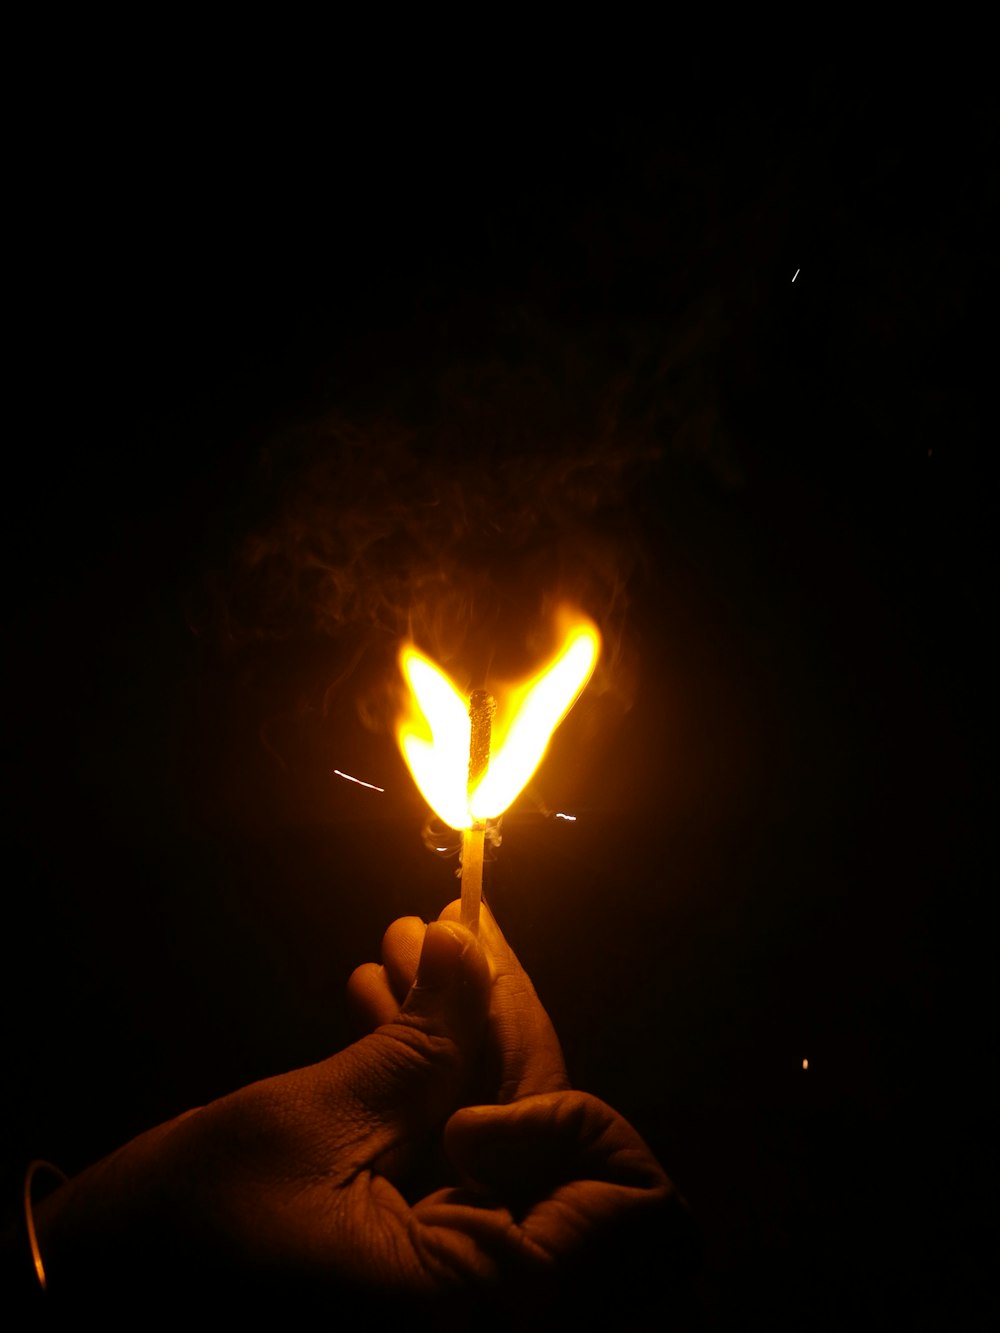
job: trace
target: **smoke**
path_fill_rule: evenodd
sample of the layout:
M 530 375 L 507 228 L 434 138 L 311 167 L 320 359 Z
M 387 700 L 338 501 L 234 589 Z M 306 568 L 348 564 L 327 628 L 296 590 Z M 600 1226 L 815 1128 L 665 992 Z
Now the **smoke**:
M 388 679 L 401 640 L 412 639 L 466 687 L 525 674 L 552 648 L 557 607 L 568 604 L 590 616 L 601 630 L 605 649 L 590 692 L 613 691 L 627 707 L 635 677 L 628 627 L 631 588 L 644 569 L 661 488 L 670 482 L 665 463 L 701 440 L 710 466 L 718 435 L 696 377 L 682 375 L 692 356 L 691 328 L 671 343 L 647 332 L 616 333 L 615 340 L 555 335 L 522 316 L 515 336 L 498 355 L 453 359 L 434 370 L 382 376 L 379 408 L 359 402 L 284 427 L 260 453 L 253 482 L 258 519 L 244 537 L 228 569 L 215 575 L 208 625 L 228 645 L 316 637 L 342 643 L 347 665 L 327 691 L 324 712 L 350 683 L 356 663 L 375 652 Z M 368 726 L 385 725 L 384 701 L 354 695 Z

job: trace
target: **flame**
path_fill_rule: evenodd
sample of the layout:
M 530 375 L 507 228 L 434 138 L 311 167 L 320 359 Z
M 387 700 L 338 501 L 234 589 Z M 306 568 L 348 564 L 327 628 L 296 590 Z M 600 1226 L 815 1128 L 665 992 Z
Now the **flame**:
M 488 769 L 471 793 L 468 788 L 470 734 L 469 701 L 432 661 L 410 644 L 403 647 L 398 661 L 410 691 L 409 710 L 397 729 L 398 743 L 420 792 L 441 820 L 458 830 L 501 816 L 528 783 L 544 756 L 551 737 L 590 679 L 600 648 L 600 636 L 592 622 L 579 619 L 571 625 L 557 654 L 533 678 L 499 698 Z

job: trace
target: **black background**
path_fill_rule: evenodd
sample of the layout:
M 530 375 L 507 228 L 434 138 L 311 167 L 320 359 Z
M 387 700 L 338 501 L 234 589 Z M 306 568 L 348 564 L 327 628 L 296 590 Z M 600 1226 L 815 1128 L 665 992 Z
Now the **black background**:
M 203 589 L 250 532 L 278 519 L 297 455 L 273 443 L 290 424 L 343 410 L 368 440 L 375 488 L 383 416 L 418 422 L 417 448 L 434 453 L 435 414 L 471 423 L 462 476 L 519 454 L 617 456 L 640 436 L 659 451 L 600 511 L 620 572 L 622 689 L 581 702 L 557 740 L 531 799 L 512 811 L 487 893 L 561 1032 L 573 1079 L 633 1120 L 691 1202 L 706 1240 L 700 1301 L 707 1326 L 744 1327 L 755 1311 L 797 1327 L 847 1327 L 862 1313 L 975 1317 L 986 1267 L 988 925 L 982 821 L 987 689 L 986 366 L 992 340 L 978 294 L 985 282 L 993 109 L 974 79 L 817 67 L 782 85 L 696 61 L 647 97 L 625 101 L 591 88 L 502 99 L 464 89 L 281 85 L 262 77 L 222 91 L 135 72 L 33 113 L 8 265 L 14 355 L 5 489 L 8 766 L 4 991 L 8 1189 L 36 1154 L 74 1171 L 147 1126 L 259 1077 L 320 1058 L 350 1039 L 342 988 L 397 915 L 433 916 L 453 894 L 452 868 L 422 847 L 423 809 L 389 738 L 365 730 L 355 703 L 386 663 L 390 634 L 355 623 L 324 635 L 300 608 L 235 641 Z M 505 429 L 449 386 L 485 365 L 513 385 Z M 614 429 L 597 418 L 594 370 L 622 406 Z M 335 766 L 383 785 L 382 795 L 339 781 Z M 252 590 L 237 593 L 244 627 L 256 617 Z M 362 664 L 327 694 L 362 647 Z

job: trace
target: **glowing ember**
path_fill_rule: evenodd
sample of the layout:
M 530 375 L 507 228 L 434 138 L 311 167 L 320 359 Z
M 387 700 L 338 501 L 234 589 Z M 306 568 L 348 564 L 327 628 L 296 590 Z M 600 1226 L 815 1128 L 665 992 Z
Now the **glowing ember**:
M 436 665 L 410 644 L 401 651 L 399 663 L 410 690 L 410 711 L 396 730 L 399 745 L 418 787 L 427 802 L 445 823 L 456 829 L 466 829 L 502 814 L 522 791 L 541 762 L 554 731 L 576 701 L 591 676 L 600 648 L 600 636 L 590 621 L 578 620 L 571 626 L 557 655 L 535 676 L 500 699 L 493 727 L 489 768 L 470 793 L 468 788 L 470 732 L 469 702 Z

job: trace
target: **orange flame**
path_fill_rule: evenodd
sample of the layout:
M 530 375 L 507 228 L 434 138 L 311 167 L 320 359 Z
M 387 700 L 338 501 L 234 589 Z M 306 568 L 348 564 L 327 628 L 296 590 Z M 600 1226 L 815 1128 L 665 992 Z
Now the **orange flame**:
M 497 718 L 494 724 L 489 768 L 470 793 L 468 785 L 470 734 L 469 702 L 435 664 L 410 644 L 403 647 L 398 661 L 410 691 L 409 710 L 397 728 L 397 741 L 420 792 L 442 821 L 458 830 L 501 816 L 528 783 L 544 756 L 551 737 L 590 679 L 600 650 L 600 636 L 593 623 L 579 618 L 569 629 L 559 652 L 533 677 L 498 700 Z

